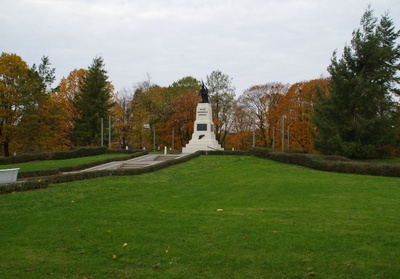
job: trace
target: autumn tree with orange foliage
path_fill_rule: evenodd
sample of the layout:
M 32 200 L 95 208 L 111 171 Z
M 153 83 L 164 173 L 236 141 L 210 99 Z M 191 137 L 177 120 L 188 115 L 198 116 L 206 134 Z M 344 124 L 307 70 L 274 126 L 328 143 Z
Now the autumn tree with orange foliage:
M 279 115 L 277 115 L 277 108 L 288 88 L 288 85 L 276 82 L 262 85 L 253 86 L 246 90 L 238 99 L 236 106 L 235 117 L 246 117 L 247 127 L 252 127 L 252 123 L 254 120 L 256 127 L 256 146 L 269 147 L 273 147 L 274 143 L 274 132 L 278 122 L 279 122 Z M 233 122 L 237 123 L 238 119 Z M 239 134 L 236 129 L 236 134 Z M 238 111 L 239 107 L 241 111 Z
M 188 143 L 194 130 L 194 123 L 196 116 L 196 107 L 201 99 L 199 95 L 200 83 L 199 81 L 192 77 L 186 77 L 174 83 L 166 89 L 167 94 L 169 98 L 166 108 L 165 114 L 163 117 L 165 121 L 165 127 L 164 132 L 166 144 L 171 145 L 174 140 L 174 149 L 180 150 Z M 174 137 L 172 140 L 172 133 Z
M 118 148 L 125 149 L 129 144 L 131 133 L 130 124 L 132 113 L 131 101 L 133 97 L 133 93 L 128 89 L 122 89 L 115 97 L 115 104 L 112 109 L 113 121 L 114 132 L 116 136 L 116 139 L 118 143 Z
M 289 149 L 301 150 L 311 154 L 316 152 L 313 147 L 313 132 L 315 128 L 311 120 L 317 91 L 327 94 L 329 85 L 329 79 L 317 79 L 312 81 L 300 82 L 292 85 L 284 96 L 278 107 L 276 114 L 280 117 L 279 121 L 282 121 L 282 117 L 285 117 L 284 121 L 285 127 L 285 144 L 284 149 L 291 148 Z M 282 135 L 281 123 L 277 128 L 278 135 Z M 277 135 L 277 140 L 282 147 L 281 137 Z
M 155 141 L 158 147 L 160 140 L 160 127 L 162 127 L 161 118 L 164 113 L 164 89 L 157 85 L 151 83 L 150 79 L 140 82 L 135 87 L 135 91 L 132 99 L 128 107 L 129 111 L 128 122 L 130 124 L 129 128 L 128 143 L 136 148 L 152 148 Z M 154 138 L 154 130 L 156 133 L 156 138 Z
M 0 141 L 3 148 L 3 155 L 7 157 L 10 156 L 10 145 L 13 143 L 17 136 L 17 125 L 22 113 L 22 100 L 23 92 L 21 91 L 21 87 L 27 78 L 28 72 L 28 65 L 20 56 L 3 52 L 0 57 Z
M 72 131 L 74 127 L 73 123 L 74 119 L 78 118 L 78 113 L 76 108 L 73 104 L 76 98 L 80 93 L 80 87 L 83 81 L 83 78 L 87 71 L 88 70 L 80 68 L 82 69 L 75 69 L 69 73 L 69 75 L 65 78 L 64 76 L 61 80 L 57 90 L 53 91 L 50 96 L 52 102 L 54 107 L 62 112 L 61 119 L 59 122 L 61 132 L 62 130 L 62 135 L 59 136 L 63 138 L 63 142 L 60 149 L 64 149 L 72 145 L 69 136 Z
M 231 134 L 227 139 L 226 147 L 231 148 L 238 150 L 247 150 L 252 147 L 252 124 L 253 120 L 249 117 L 247 107 L 243 103 L 236 101 L 232 107 Z

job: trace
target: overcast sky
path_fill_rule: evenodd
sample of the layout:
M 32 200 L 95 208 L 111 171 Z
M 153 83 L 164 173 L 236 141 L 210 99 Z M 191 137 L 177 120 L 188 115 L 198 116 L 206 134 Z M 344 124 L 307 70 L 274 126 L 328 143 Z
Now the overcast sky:
M 250 86 L 272 82 L 293 83 L 329 75 L 326 70 L 335 49 L 340 53 L 352 37 L 352 31 L 360 26 L 360 19 L 369 2 L 378 18 L 387 10 L 396 25 L 396 30 L 400 30 L 400 0 L 394 0 L 240 0 L 51 0 L 2 0 L 0 11 L 0 51 L 19 55 L 30 65 L 39 64 L 42 56 L 48 56 L 56 72 L 57 81 L 75 69 L 88 67 L 96 56 L 103 57 L 110 81 L 114 84 L 116 91 L 131 87 L 150 76 L 152 82 L 161 86 L 168 86 L 186 76 L 205 80 L 215 69 L 231 77 L 237 96 Z

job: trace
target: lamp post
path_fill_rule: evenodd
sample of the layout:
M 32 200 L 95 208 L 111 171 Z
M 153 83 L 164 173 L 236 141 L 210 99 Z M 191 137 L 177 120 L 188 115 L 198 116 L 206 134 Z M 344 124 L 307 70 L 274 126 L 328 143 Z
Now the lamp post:
M 111 116 L 109 116 L 109 148 L 111 151 L 111 131 L 112 127 L 111 120 Z
M 153 150 L 155 153 L 156 149 L 156 129 L 154 124 L 153 131 Z
M 104 121 L 102 117 L 101 119 L 101 147 L 103 147 L 104 141 Z
M 272 145 L 272 149 L 275 150 L 275 127 L 273 127 L 273 138 Z
M 252 146 L 254 149 L 255 145 L 255 115 L 253 115 L 253 142 Z
M 282 154 L 284 151 L 284 135 L 285 137 L 284 133 L 285 135 L 284 127 L 285 125 L 284 124 L 286 116 L 284 114 L 282 117 L 282 145 L 281 143 L 282 149 Z
M 174 126 L 172 129 L 172 139 L 171 146 L 173 152 L 174 150 Z

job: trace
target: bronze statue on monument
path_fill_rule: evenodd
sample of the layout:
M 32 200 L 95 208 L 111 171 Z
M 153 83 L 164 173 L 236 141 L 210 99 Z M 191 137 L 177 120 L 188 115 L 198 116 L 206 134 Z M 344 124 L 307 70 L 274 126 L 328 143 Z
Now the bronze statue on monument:
M 202 98 L 201 104 L 202 103 L 209 103 L 208 93 L 208 89 L 205 85 L 203 81 L 202 80 L 202 85 L 200 90 L 200 94 Z

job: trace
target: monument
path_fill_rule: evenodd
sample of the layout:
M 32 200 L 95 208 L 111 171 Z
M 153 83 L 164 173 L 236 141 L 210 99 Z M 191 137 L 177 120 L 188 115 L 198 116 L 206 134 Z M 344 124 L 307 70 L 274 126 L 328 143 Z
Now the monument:
M 193 153 L 200 150 L 208 151 L 219 150 L 224 150 L 221 146 L 217 141 L 215 137 L 214 130 L 214 125 L 212 121 L 212 110 L 211 105 L 208 98 L 208 90 L 203 81 L 200 91 L 200 93 L 202 100 L 197 106 L 196 111 L 196 119 L 194 123 L 194 131 L 192 135 L 192 138 L 186 146 L 182 148 L 182 153 Z

